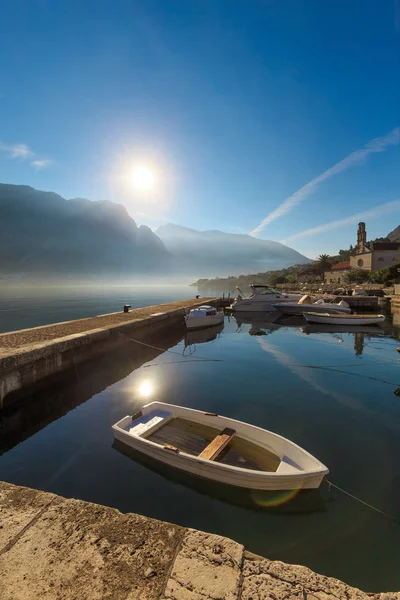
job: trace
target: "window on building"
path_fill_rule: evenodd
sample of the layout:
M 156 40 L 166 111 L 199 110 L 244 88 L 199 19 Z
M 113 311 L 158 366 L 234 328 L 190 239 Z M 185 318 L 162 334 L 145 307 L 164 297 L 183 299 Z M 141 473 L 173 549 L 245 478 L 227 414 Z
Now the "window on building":
M 399 260 L 397 257 L 393 257 L 392 260 L 394 262 Z
M 378 262 L 383 262 L 384 260 L 384 258 L 382 257 L 378 257 Z
M 364 263 L 363 259 L 359 259 L 357 262 L 357 265 L 360 267 L 362 267 Z

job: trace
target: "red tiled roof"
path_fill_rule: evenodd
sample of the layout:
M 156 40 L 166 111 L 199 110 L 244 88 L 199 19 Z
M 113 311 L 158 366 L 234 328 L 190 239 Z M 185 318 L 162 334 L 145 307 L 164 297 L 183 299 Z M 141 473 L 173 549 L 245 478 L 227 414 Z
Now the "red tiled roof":
M 350 267 L 350 261 L 344 261 L 346 262 L 342 262 L 335 264 L 332 266 L 332 270 L 340 270 L 349 269 Z

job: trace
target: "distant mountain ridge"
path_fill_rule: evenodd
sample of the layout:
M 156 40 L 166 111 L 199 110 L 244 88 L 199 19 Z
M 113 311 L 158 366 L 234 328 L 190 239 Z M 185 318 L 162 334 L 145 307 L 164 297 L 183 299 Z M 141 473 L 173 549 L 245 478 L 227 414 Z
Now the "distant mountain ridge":
M 387 238 L 394 242 L 396 241 L 400 241 L 400 225 L 399 225 L 392 231 L 387 235 Z
M 27 186 L 0 184 L 0 274 L 23 273 L 26 277 L 34 273 L 38 276 L 62 275 L 66 273 L 77 276 L 84 274 L 103 275 L 113 273 L 127 273 L 157 271 L 169 265 L 169 254 L 161 240 L 146 226 L 137 227 L 136 223 L 128 214 L 124 206 L 107 201 L 91 201 L 83 199 L 66 200 L 56 193 L 39 191 Z
M 217 230 L 200 231 L 169 223 L 160 227 L 155 231 L 176 260 L 176 268 L 182 270 L 189 269 L 193 272 L 208 276 L 222 276 L 226 274 L 260 271 L 283 268 L 296 264 L 304 264 L 310 262 L 308 258 L 281 243 L 257 238 L 244 234 L 238 234 L 228 233 Z
M 310 262 L 306 257 L 280 243 L 259 239 L 246 235 L 225 233 L 217 230 L 203 232 L 172 224 L 161 226 L 155 234 L 149 227 L 142 225 L 138 227 L 123 205 L 108 201 L 92 201 L 81 198 L 67 200 L 53 192 L 40 191 L 28 186 L 0 184 L 0 278 L 81 277 L 98 277 L 126 278 L 136 274 L 154 276 L 177 276 L 188 278 L 190 282 L 194 278 L 220 276 L 283 268 L 295 264 Z

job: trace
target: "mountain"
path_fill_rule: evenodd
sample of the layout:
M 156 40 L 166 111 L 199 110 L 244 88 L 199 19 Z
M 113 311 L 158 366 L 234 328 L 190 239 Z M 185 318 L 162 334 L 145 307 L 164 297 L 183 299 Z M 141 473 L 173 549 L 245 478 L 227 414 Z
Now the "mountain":
M 392 242 L 399 241 L 400 241 L 400 225 L 397 227 L 387 235 L 387 239 L 388 237 Z
M 166 275 L 194 278 L 220 276 L 283 268 L 294 264 L 310 262 L 307 258 L 282 244 L 245 235 L 223 233 L 219 231 L 199 231 L 171 224 L 159 228 L 156 233 L 146 226 L 137 226 L 123 205 L 107 201 L 90 201 L 83 198 L 65 199 L 55 193 L 40 191 L 28 186 L 0 184 L 0 277 L 15 278 L 63 277 L 80 278 L 95 277 L 124 278 L 137 274 L 153 276 Z
M 157 235 L 164 243 L 166 247 L 174 257 L 175 269 L 200 277 L 222 276 L 284 268 L 296 264 L 310 263 L 309 259 L 292 249 L 280 243 L 272 241 L 255 238 L 249 235 L 225 233 L 217 230 L 200 231 L 173 224 L 168 224 L 160 227 L 156 230 Z
M 146 226 L 138 226 L 128 214 L 124 206 L 107 201 L 91 201 L 79 198 L 67 200 L 52 192 L 43 192 L 28 186 L 0 184 L 0 275 L 46 276 L 67 275 L 121 275 L 139 273 L 159 272 L 169 266 L 170 256 L 162 241 Z

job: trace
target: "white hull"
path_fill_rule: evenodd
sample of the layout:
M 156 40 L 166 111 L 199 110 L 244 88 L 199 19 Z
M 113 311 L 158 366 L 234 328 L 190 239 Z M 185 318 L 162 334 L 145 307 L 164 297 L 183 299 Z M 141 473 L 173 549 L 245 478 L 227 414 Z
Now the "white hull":
M 256 312 L 274 312 L 278 309 L 274 308 L 274 304 L 291 303 L 297 303 L 303 296 L 299 294 L 288 294 L 286 295 L 277 295 L 270 297 L 257 296 L 253 298 L 235 300 L 237 301 L 231 306 L 233 312 L 245 312 L 249 313 Z
M 374 325 L 382 322 L 386 319 L 384 315 L 348 315 L 348 316 L 332 314 L 319 314 L 312 312 L 305 312 L 304 316 L 308 323 L 315 323 L 337 325 L 347 325 L 351 326 L 358 325 L 360 326 L 365 325 Z
M 337 304 L 328 303 L 322 304 L 295 304 L 291 303 L 283 304 L 278 304 L 278 303 L 273 306 L 283 314 L 294 315 L 301 315 L 305 312 L 311 311 L 314 312 L 322 313 L 349 314 L 351 313 L 351 309 L 349 307 L 341 306 Z
M 126 417 L 112 426 L 115 438 L 142 453 L 170 466 L 207 479 L 239 487 L 257 490 L 285 490 L 318 488 L 328 470 L 324 465 L 310 454 L 292 442 L 272 432 L 232 419 L 191 409 L 158 402 L 154 402 L 143 407 L 138 418 Z M 192 423 L 210 427 L 221 432 L 228 428 L 232 429 L 241 442 L 248 442 L 259 447 L 260 451 L 273 454 L 277 458 L 279 465 L 275 471 L 264 471 L 234 466 L 188 453 L 182 450 L 150 441 L 147 437 L 162 429 L 168 421 L 179 418 Z
M 210 327 L 223 323 L 224 319 L 224 315 L 222 312 L 215 315 L 207 316 L 194 316 L 189 313 L 185 318 L 186 326 L 188 330 L 194 329 L 198 329 Z

